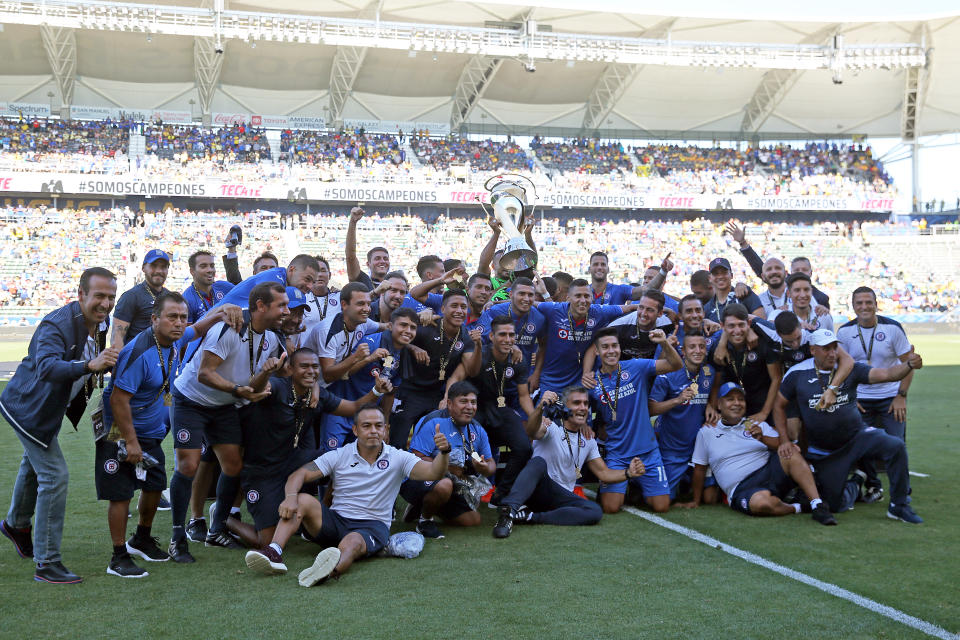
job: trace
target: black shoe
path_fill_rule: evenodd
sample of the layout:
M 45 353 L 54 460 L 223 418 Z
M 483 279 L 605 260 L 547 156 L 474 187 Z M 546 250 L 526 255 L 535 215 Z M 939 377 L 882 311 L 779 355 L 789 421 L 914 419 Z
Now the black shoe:
M 402 521 L 406 523 L 414 522 L 418 520 L 421 512 L 420 508 L 409 503 L 406 507 L 402 516 Z
M 215 533 L 209 532 L 205 541 L 205 546 L 210 547 L 219 547 L 229 549 L 243 549 L 244 547 L 226 531 Z
M 862 495 L 862 502 L 869 504 L 877 502 L 883 498 L 883 488 L 879 486 L 871 486 L 866 488 Z
M 442 539 L 445 537 L 437 524 L 434 520 L 420 519 L 415 530 L 426 538 Z
M 154 537 L 141 538 L 135 535 L 126 542 L 126 548 L 129 554 L 137 556 L 149 562 L 164 562 L 169 560 L 170 556 L 159 547 L 159 542 L 158 538 Z
M 821 502 L 812 512 L 812 518 L 820 524 L 828 526 L 833 526 L 838 524 L 837 520 L 826 505 Z
M 513 525 L 512 509 L 508 506 L 504 505 L 499 507 L 499 517 L 497 522 L 492 531 L 493 537 L 502 539 L 503 538 L 507 538 L 511 533 Z
M 24 529 L 18 529 L 11 526 L 5 521 L 0 521 L 0 532 L 12 542 L 18 555 L 23 558 L 33 558 L 32 527 L 28 527 Z
M 111 560 L 106 571 L 107 574 L 117 576 L 123 578 L 141 578 L 149 576 L 148 572 L 136 565 L 133 561 L 128 552 L 120 556 L 114 555 Z
M 58 561 L 50 563 L 37 563 L 34 579 L 36 581 L 54 584 L 74 584 L 81 583 L 83 579 L 70 571 L 62 563 Z
M 515 525 L 526 524 L 532 523 L 533 512 L 525 506 L 522 506 L 513 512 L 512 517 Z
M 185 537 L 179 540 L 172 540 L 168 548 L 168 554 L 171 559 L 178 563 L 192 563 L 196 561 L 195 559 L 189 551 L 188 541 Z
M 185 530 L 186 534 L 190 541 L 201 543 L 205 542 L 208 532 L 205 518 L 195 518 L 190 520 Z

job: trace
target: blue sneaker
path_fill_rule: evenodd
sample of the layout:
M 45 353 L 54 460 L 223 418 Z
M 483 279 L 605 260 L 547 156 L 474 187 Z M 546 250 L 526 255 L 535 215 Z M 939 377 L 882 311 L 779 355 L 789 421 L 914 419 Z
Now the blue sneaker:
M 901 505 L 893 505 L 891 504 L 887 512 L 887 517 L 909 523 L 916 524 L 923 523 L 923 519 L 916 514 L 909 505 L 905 504 Z

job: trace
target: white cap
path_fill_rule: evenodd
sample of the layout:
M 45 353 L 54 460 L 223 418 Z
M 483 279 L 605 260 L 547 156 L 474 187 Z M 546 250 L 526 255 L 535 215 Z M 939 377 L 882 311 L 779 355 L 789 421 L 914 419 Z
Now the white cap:
M 825 329 L 818 329 L 810 334 L 809 340 L 809 344 L 815 346 L 826 346 L 834 343 L 838 341 L 836 334 L 832 331 Z

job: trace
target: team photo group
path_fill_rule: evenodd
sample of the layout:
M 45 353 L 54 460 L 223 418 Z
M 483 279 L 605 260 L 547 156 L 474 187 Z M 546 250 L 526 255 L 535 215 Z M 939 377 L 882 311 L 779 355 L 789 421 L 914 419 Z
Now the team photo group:
M 421 255 L 414 274 L 398 270 L 382 240 L 357 232 L 366 213 L 360 205 L 351 210 L 343 255 L 297 255 L 285 265 L 272 253 L 244 254 L 243 227 L 226 230 L 224 256 L 197 249 L 188 256 L 191 284 L 181 292 L 165 288 L 173 254 L 156 245 L 142 257 L 142 280 L 123 292 L 111 264 L 85 265 L 72 302 L 47 314 L 36 327 L 27 354 L 0 395 L 0 413 L 22 444 L 23 455 L 0 530 L 21 557 L 33 561 L 34 580 L 57 584 L 81 583 L 61 554 L 62 533 L 69 526 L 67 464 L 58 440 L 65 416 L 74 427 L 93 423 L 95 497 L 104 502 L 112 550 L 102 550 L 108 575 L 143 579 L 157 562 L 197 563 L 190 545 L 221 548 L 254 574 L 285 574 L 287 545 L 315 545 L 319 552 L 311 566 L 297 568 L 299 585 L 310 587 L 341 576 L 357 561 L 382 554 L 413 557 L 452 527 L 482 527 L 485 509 L 496 509 L 495 539 L 509 538 L 515 526 L 594 525 L 627 506 L 650 511 L 727 507 L 751 517 L 807 515 L 796 526 L 837 525 L 856 503 L 884 503 L 886 517 L 911 524 L 923 523 L 911 501 L 906 434 L 908 391 L 922 362 L 899 322 L 878 314 L 877 292 L 864 285 L 853 290 L 848 321 L 831 314 L 830 286 L 806 257 L 785 261 L 750 244 L 744 225 L 731 220 L 724 229 L 734 248 L 726 255 L 701 255 L 692 276 L 679 283 L 671 252 L 647 266 L 641 283 L 608 282 L 608 274 L 620 257 L 606 246 L 583 247 L 588 274 L 554 271 L 538 252 L 537 225 L 518 185 L 506 180 L 494 194 L 488 241 L 454 256 Z M 735 265 L 748 265 L 763 287 L 735 280 Z M 331 282 L 331 260 L 344 261 L 349 282 Z M 159 510 L 170 510 L 172 531 L 162 530 L 153 522 Z

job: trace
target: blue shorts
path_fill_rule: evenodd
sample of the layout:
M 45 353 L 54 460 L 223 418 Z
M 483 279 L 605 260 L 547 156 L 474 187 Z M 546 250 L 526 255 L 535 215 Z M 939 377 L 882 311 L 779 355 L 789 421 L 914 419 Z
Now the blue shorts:
M 644 475 L 629 481 L 635 486 L 639 486 L 644 497 L 651 497 L 670 494 L 670 489 L 665 468 L 658 447 L 640 457 L 646 467 L 646 471 Z M 601 483 L 599 487 L 599 493 L 615 493 L 626 494 L 627 481 L 611 484 Z M 612 458 L 605 461 L 609 469 L 617 470 L 627 469 L 632 458 Z
M 366 555 L 371 556 L 382 550 L 389 540 L 389 528 L 382 522 L 374 520 L 366 520 L 345 518 L 332 509 L 321 503 L 322 513 L 322 525 L 319 533 L 312 537 L 313 541 L 325 547 L 336 546 L 350 533 L 357 533 L 362 536 L 366 545 Z
M 670 495 L 671 499 L 676 499 L 679 486 L 683 480 L 688 485 L 692 483 L 692 474 L 694 468 L 689 459 L 669 458 L 664 458 L 663 463 L 666 470 L 668 484 L 670 489 Z M 704 488 L 715 486 L 717 485 L 716 481 L 708 467 L 704 481 Z
M 761 491 L 768 491 L 773 495 L 779 498 L 784 497 L 788 491 L 797 484 L 786 474 L 776 452 L 771 452 L 767 463 L 747 476 L 738 484 L 729 500 L 732 509 L 750 515 L 749 502 L 753 495 Z

